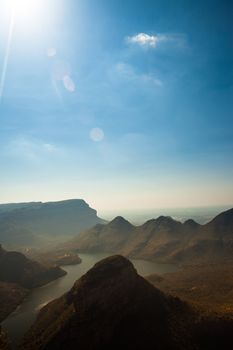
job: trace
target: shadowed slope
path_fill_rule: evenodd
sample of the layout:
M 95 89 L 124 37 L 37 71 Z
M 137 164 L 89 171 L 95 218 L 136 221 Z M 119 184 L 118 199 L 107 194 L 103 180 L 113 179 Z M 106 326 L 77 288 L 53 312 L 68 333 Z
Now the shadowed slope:
M 17 252 L 8 252 L 3 249 L 0 244 L 0 281 L 12 283 L 16 283 L 23 287 L 28 288 L 33 288 L 47 283 L 65 274 L 65 271 L 58 267 L 46 267 L 37 262 L 31 260 L 27 258 L 22 254 Z

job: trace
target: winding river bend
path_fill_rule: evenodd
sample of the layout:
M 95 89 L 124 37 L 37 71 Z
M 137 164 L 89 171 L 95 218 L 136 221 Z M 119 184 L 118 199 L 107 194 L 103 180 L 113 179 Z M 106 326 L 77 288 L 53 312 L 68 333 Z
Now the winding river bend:
M 2 323 L 2 327 L 8 332 L 12 345 L 12 349 L 16 349 L 22 338 L 35 320 L 40 309 L 52 300 L 59 297 L 69 290 L 73 286 L 74 282 L 90 269 L 95 263 L 110 255 L 108 254 L 79 254 L 82 260 L 81 264 L 63 267 L 63 269 L 67 271 L 67 275 L 64 276 L 42 287 L 34 289 L 31 292 L 21 305 Z M 170 264 L 161 264 L 140 260 L 131 259 L 132 262 L 140 275 L 145 276 L 154 273 L 162 274 L 164 273 L 177 271 L 178 267 Z

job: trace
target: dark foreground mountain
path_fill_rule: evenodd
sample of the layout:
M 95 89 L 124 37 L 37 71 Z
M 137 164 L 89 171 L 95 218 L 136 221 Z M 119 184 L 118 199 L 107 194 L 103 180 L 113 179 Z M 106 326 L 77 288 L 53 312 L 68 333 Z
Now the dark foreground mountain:
M 233 208 L 215 217 L 209 224 L 201 225 L 192 220 L 188 220 L 182 223 L 171 218 L 162 216 L 156 219 L 149 220 L 144 224 L 140 226 L 134 226 L 121 217 L 117 217 L 110 223 L 103 225 L 100 224 L 82 233 L 75 239 L 66 244 L 66 248 L 73 249 L 82 252 L 95 252 L 104 251 L 110 253 L 118 253 L 130 257 L 165 262 L 171 262 L 184 264 L 197 263 L 208 263 L 211 261 L 233 261 Z
M 72 236 L 79 233 L 82 230 L 87 229 L 98 223 L 103 223 L 104 221 L 97 216 L 97 211 L 93 209 L 83 200 L 77 199 L 55 202 L 46 202 L 48 203 L 37 202 L 16 204 L 0 205 L 0 241 L 5 245 L 10 247 L 27 246 L 37 246 L 44 243 L 46 238 L 48 242 L 54 238 L 62 240 L 62 238 Z
M 228 349 L 233 339 L 233 321 L 221 319 L 202 318 L 185 303 L 176 298 L 164 294 L 138 275 L 132 264 L 127 259 L 120 256 L 113 256 L 99 262 L 93 268 L 77 281 L 68 293 L 44 307 L 40 313 L 36 322 L 25 337 L 22 349 L 27 350 L 72 350 L 76 349 L 85 350 L 129 349 L 190 350 Z
M 3 249 L 0 244 L 0 322 L 19 305 L 27 294 L 29 289 L 41 286 L 66 274 L 66 272 L 57 266 L 52 267 L 48 267 L 27 258 L 22 254 L 17 252 L 9 252 Z
M 3 350 L 10 350 L 9 341 L 6 334 L 2 331 L 1 326 L 0 327 L 0 349 Z

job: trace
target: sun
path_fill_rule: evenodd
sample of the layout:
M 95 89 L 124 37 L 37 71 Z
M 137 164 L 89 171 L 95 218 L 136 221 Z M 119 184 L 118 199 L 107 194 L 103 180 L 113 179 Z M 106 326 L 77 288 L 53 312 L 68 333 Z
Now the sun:
M 32 19 L 36 18 L 39 15 L 41 8 L 43 0 L 8 0 L 10 8 L 15 18 L 21 19 L 23 20 L 28 19 Z

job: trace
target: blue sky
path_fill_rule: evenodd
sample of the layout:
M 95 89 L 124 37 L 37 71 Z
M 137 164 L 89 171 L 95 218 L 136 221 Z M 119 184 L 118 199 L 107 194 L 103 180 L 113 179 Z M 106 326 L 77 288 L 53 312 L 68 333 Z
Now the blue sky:
M 108 210 L 233 204 L 233 111 L 232 94 L 233 70 L 232 66 L 233 52 L 232 1 L 173 1 L 163 0 L 153 1 L 123 0 L 54 0 L 40 1 L 40 8 L 27 8 L 27 1 L 21 0 L 27 11 L 16 11 L 0 105 L 0 202 L 36 200 L 51 200 L 82 197 L 100 211 Z M 9 33 L 11 14 L 5 0 L 0 0 L 0 73 L 3 69 Z

